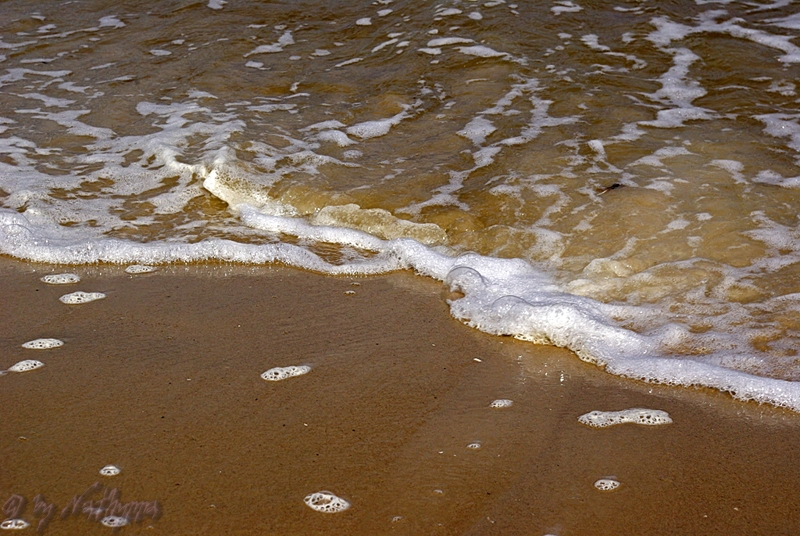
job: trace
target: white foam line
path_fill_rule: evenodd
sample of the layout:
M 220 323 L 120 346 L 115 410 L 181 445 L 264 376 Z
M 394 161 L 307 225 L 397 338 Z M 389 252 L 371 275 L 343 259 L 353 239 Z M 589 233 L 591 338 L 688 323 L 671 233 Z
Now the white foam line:
M 385 135 L 389 132 L 392 127 L 397 125 L 403 120 L 411 115 L 405 110 L 387 119 L 373 120 L 367 121 L 350 126 L 346 129 L 346 133 L 362 139 L 368 139 Z
M 66 107 L 75 102 L 74 100 L 55 98 L 44 95 L 37 93 L 27 93 L 23 94 L 18 94 L 17 96 L 31 99 L 40 100 L 47 107 Z
M 752 9 L 751 12 L 755 12 L 767 10 L 779 9 L 787 6 L 792 4 L 796 0 L 777 0 L 769 4 L 762 5 Z
M 215 260 L 253 264 L 281 263 L 305 268 L 312 271 L 334 275 L 357 274 L 376 274 L 410 267 L 396 256 L 392 255 L 377 256 L 357 265 L 332 265 L 313 253 L 300 247 L 289 244 L 268 244 L 264 245 L 244 244 L 222 239 L 212 239 L 190 244 L 158 243 L 137 243 L 114 239 L 75 239 L 37 236 L 33 227 L 21 213 L 0 208 L 0 252 L 22 259 L 59 264 L 94 264 L 104 262 L 120 264 L 142 263 L 153 264 Z M 290 220 L 278 225 L 279 218 L 264 216 L 267 221 L 262 225 L 277 232 L 301 232 L 304 227 L 299 221 L 294 223 Z M 310 230 L 305 234 L 322 239 L 331 234 L 326 228 L 316 232 Z M 255 214 L 247 220 L 258 229 L 259 223 Z M 366 237 L 372 236 L 362 233 Z
M 299 237 L 374 250 L 374 257 L 334 266 L 308 250 L 285 243 L 257 245 L 214 239 L 191 244 L 137 243 L 108 239 L 72 240 L 38 235 L 23 214 L 10 210 L 0 210 L 0 252 L 23 259 L 67 264 L 198 261 L 211 259 L 256 264 L 277 262 L 327 274 L 376 274 L 401 269 L 412 269 L 418 273 L 444 282 L 454 291 L 460 291 L 464 297 L 449 301 L 452 316 L 483 331 L 569 348 L 584 360 L 602 365 L 611 373 L 646 381 L 680 385 L 701 385 L 729 392 L 739 399 L 770 403 L 800 411 L 800 383 L 758 377 L 687 359 L 660 358 L 658 354 L 663 336 L 639 334 L 610 324 L 609 319 L 625 311 L 625 307 L 605 304 L 560 291 L 550 278 L 521 259 L 499 259 L 472 254 L 447 256 L 410 239 L 382 240 L 356 230 L 311 225 L 297 218 L 280 218 L 261 214 L 253 207 L 242 205 L 236 207 L 247 225 L 275 232 L 290 233 Z
M 779 27 L 786 28 L 794 30 L 800 30 L 800 13 L 794 13 L 794 14 L 781 18 L 776 19 L 772 19 L 765 21 Z
M 337 68 L 353 64 L 359 62 L 363 60 L 363 57 L 357 57 L 339 63 L 333 66 Z
M 252 55 L 270 53 L 277 53 L 282 52 L 285 47 L 295 43 L 291 31 L 286 30 L 276 42 L 268 45 L 262 45 L 245 54 L 244 57 L 248 57 Z
M 47 76 L 54 79 L 64 77 L 72 74 L 72 71 L 65 70 L 57 71 L 43 71 L 21 68 L 13 68 L 11 69 L 7 69 L 7 74 L 0 77 L 0 87 L 2 87 L 8 83 L 16 82 L 27 78 L 27 75 Z
M 374 47 L 371 51 L 373 53 L 377 52 L 381 50 L 386 47 L 399 42 L 399 39 L 395 38 L 393 38 L 378 45 Z
M 683 126 L 685 120 L 706 120 L 716 117 L 714 113 L 706 109 L 691 105 L 692 101 L 705 95 L 706 91 L 696 80 L 690 79 L 688 75 L 690 66 L 701 58 L 688 49 L 682 48 L 680 49 L 663 49 L 672 55 L 674 64 L 667 72 L 660 77 L 662 87 L 653 94 L 648 95 L 651 99 L 673 107 L 657 111 L 657 120 L 638 122 L 642 125 L 664 128 L 671 128 Z
M 487 136 L 488 136 L 497 130 L 493 123 L 481 115 L 478 115 L 467 124 L 464 128 L 457 132 L 457 134 L 470 139 L 474 144 L 479 145 L 483 144 Z
M 774 113 L 768 114 L 756 115 L 754 118 L 766 124 L 765 132 L 771 136 L 783 138 L 789 138 L 787 145 L 796 152 L 800 153 L 800 114 L 794 114 Z M 796 158 L 796 162 L 800 165 L 800 154 Z
M 100 28 L 105 27 L 121 28 L 126 26 L 124 22 L 121 21 L 118 17 L 114 15 L 106 16 L 99 19 L 100 24 L 99 25 Z
M 777 59 L 785 63 L 800 63 L 800 48 L 791 42 L 794 36 L 773 35 L 764 31 L 741 27 L 738 23 L 742 20 L 735 18 L 722 22 L 713 20 L 726 12 L 712 10 L 701 15 L 701 22 L 696 26 L 688 26 L 674 22 L 665 17 L 657 17 L 652 19 L 650 23 L 658 29 L 646 38 L 661 48 L 668 46 L 672 41 L 681 40 L 692 34 L 699 33 L 724 33 L 733 37 L 746 39 L 767 47 L 782 51 L 785 54 Z
M 427 47 L 432 48 L 438 48 L 443 46 L 447 46 L 457 44 L 467 44 L 475 42 L 473 39 L 456 37 L 446 37 L 444 38 L 438 38 L 428 41 Z
M 614 52 L 607 46 L 599 44 L 599 37 L 595 34 L 587 34 L 581 37 L 582 42 L 592 49 L 612 57 L 621 57 L 633 63 L 633 69 L 641 69 L 647 66 L 647 62 L 638 58 L 634 55 L 630 55 L 618 52 Z
M 800 176 L 786 178 L 776 172 L 769 170 L 760 171 L 756 177 L 752 179 L 754 182 L 774 185 L 786 188 L 800 189 Z
M 583 10 L 583 8 L 571 1 L 567 0 L 558 0 L 555 2 L 555 6 L 551 7 L 551 11 L 557 16 L 563 13 L 575 13 Z
M 482 45 L 475 45 L 473 46 L 465 46 L 457 47 L 457 50 L 463 54 L 484 58 L 510 58 L 511 56 L 507 53 L 498 51 Z
M 37 119 L 43 119 L 52 121 L 62 126 L 66 127 L 67 132 L 79 136 L 86 136 L 96 138 L 109 139 L 115 134 L 112 130 L 107 128 L 91 126 L 77 120 L 78 117 L 91 113 L 91 110 L 86 109 L 80 110 L 68 110 L 60 112 L 44 112 L 39 109 L 33 110 L 16 110 L 16 113 L 26 114 L 30 114 Z
M 453 194 L 462 188 L 465 180 L 475 171 L 494 163 L 494 158 L 504 147 L 526 144 L 540 135 L 544 128 L 574 123 L 579 119 L 575 117 L 553 117 L 548 114 L 548 110 L 553 101 L 540 99 L 535 95 L 539 88 L 538 80 L 532 78 L 521 83 L 512 85 L 511 89 L 491 107 L 479 113 L 462 129 L 456 133 L 473 141 L 478 147 L 472 154 L 475 165 L 472 169 L 460 171 L 449 171 L 450 179 L 448 183 L 434 190 L 433 195 L 427 200 L 406 206 L 400 211 L 411 214 L 419 214 L 422 209 L 428 206 L 455 206 L 468 211 L 468 207 Z M 513 104 L 514 100 L 526 95 L 533 106 L 529 122 L 517 135 L 500 140 L 487 146 L 481 146 L 487 136 L 496 132 L 491 121 L 484 117 L 494 115 L 504 115 L 507 108 Z

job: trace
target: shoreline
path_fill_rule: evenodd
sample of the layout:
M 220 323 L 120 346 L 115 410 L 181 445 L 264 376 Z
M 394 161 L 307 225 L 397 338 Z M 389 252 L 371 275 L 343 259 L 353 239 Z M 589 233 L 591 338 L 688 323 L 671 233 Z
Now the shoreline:
M 404 272 L 368 277 L 329 277 L 278 266 L 256 267 L 216 264 L 161 267 L 153 274 L 128 275 L 122 266 L 57 267 L 2 258 L 0 264 L 5 306 L 0 314 L 1 369 L 27 358 L 45 362 L 43 369 L 0 376 L 0 402 L 7 415 L 0 447 L 0 501 L 17 495 L 28 500 L 20 516 L 36 527 L 35 497 L 40 494 L 58 512 L 43 531 L 47 534 L 87 534 L 110 530 L 86 513 L 59 517 L 72 500 L 99 481 L 103 488 L 86 499 L 98 501 L 116 489 L 118 502 L 158 503 L 161 515 L 121 529 L 167 534 L 572 534 L 715 533 L 788 534 L 800 529 L 799 467 L 800 415 L 784 409 L 738 401 L 718 391 L 653 385 L 612 376 L 565 350 L 485 334 L 461 324 L 449 315 L 442 284 Z M 649 427 L 628 424 L 593 430 L 576 422 L 579 415 L 594 410 L 614 411 L 634 407 L 664 410 L 672 416 L 673 424 Z M 335 515 L 315 512 L 303 503 L 304 496 L 326 489 L 350 501 L 351 508 Z M 308 375 L 267 383 L 258 376 L 274 366 L 311 365 Z M 78 290 L 105 292 L 106 299 L 73 307 L 58 302 L 58 296 Z M 40 276 L 63 271 L 81 274 L 80 284 L 59 286 L 40 283 Z M 63 348 L 27 350 L 19 345 L 42 336 L 64 340 Z M 622 485 L 611 493 L 596 490 L 594 480 L 615 477 Z M 116 464 L 123 472 L 111 478 L 98 475 L 105 464 Z M 488 408 L 495 399 L 514 400 L 510 408 Z

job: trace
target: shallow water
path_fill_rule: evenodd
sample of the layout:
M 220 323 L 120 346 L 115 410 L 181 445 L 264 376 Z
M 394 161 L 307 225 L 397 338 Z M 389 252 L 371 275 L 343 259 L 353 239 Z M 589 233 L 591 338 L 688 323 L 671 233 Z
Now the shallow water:
M 669 383 L 709 385 L 745 397 L 799 409 L 800 271 L 800 109 L 797 91 L 800 22 L 790 2 L 545 2 L 290 2 L 255 5 L 213 0 L 204 2 L 3 2 L 0 42 L 0 252 L 23 259 L 72 264 L 103 262 L 154 263 L 216 259 L 249 263 L 282 262 L 326 273 L 371 273 L 410 268 L 451 285 L 453 315 L 482 330 L 565 346 L 616 374 Z

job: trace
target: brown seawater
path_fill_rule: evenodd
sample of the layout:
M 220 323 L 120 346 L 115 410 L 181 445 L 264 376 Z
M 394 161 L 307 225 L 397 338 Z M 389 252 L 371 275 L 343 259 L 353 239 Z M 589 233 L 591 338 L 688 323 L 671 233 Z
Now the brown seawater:
M 465 297 L 451 301 L 453 315 L 485 331 L 564 346 L 617 374 L 668 383 L 709 385 L 748 398 L 800 409 L 800 230 L 800 99 L 797 93 L 800 21 L 790 2 L 684 1 L 665 3 L 632 1 L 478 2 L 280 2 L 257 4 L 215 1 L 205 2 L 3 2 L 0 30 L 0 252 L 22 259 L 66 264 L 222 260 L 250 263 L 281 262 L 325 273 L 367 274 L 407 268 L 446 282 Z

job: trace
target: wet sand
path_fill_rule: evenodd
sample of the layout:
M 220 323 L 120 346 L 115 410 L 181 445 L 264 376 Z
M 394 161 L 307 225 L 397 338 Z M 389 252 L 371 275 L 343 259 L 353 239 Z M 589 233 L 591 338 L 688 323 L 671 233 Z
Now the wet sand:
M 103 497 L 138 507 L 141 521 L 121 529 L 121 534 L 456 535 L 796 534 L 800 529 L 800 414 L 738 401 L 717 392 L 649 385 L 610 376 L 566 351 L 482 334 L 450 318 L 442 285 L 405 272 L 370 278 L 329 278 L 281 267 L 234 267 L 226 265 L 162 267 L 157 273 L 131 276 L 120 267 L 52 267 L 0 259 L 0 370 L 24 359 L 40 359 L 45 368 L 0 376 L 0 406 L 4 412 L 0 442 L 0 495 L 6 518 L 13 509 L 33 526 L 19 533 L 33 533 L 41 519 L 53 512 L 44 534 L 108 534 L 95 509 Z M 627 424 L 599 430 L 580 425 L 576 417 L 591 410 L 620 410 L 635 406 L 669 411 L 673 424 L 650 427 Z M 324 489 L 349 500 L 351 508 L 335 515 L 315 512 L 303 503 L 304 496 Z M 266 383 L 259 375 L 274 366 L 311 365 L 307 375 Z M 108 298 L 83 305 L 65 306 L 57 298 L 77 290 L 105 292 Z M 68 271 L 80 274 L 81 283 L 56 287 L 39 282 L 40 276 Z M 42 336 L 62 339 L 64 347 L 30 351 L 19 345 Z M 592 483 L 608 476 L 622 482 L 616 491 L 599 492 Z M 103 477 L 98 471 L 109 463 L 122 468 L 119 476 Z M 511 408 L 489 408 L 494 399 L 513 399 Z

